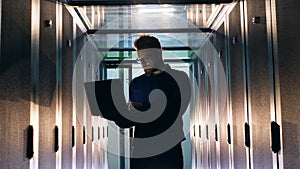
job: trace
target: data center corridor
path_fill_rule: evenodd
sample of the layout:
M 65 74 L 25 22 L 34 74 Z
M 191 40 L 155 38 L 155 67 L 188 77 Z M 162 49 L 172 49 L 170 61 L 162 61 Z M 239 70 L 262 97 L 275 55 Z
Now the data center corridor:
M 184 169 L 297 169 L 300 165 L 300 115 L 300 79 L 299 22 L 297 22 L 299 15 L 300 1 L 268 0 L 194 0 L 190 1 L 176 0 L 150 1 L 146 0 L 132 1 L 70 0 L 66 1 L 44 0 L 0 0 L 0 91 L 0 157 L 1 169 L 13 169 L 17 168 L 36 169 L 130 169 L 130 159 L 135 128 L 120 128 L 114 122 L 98 116 L 93 109 L 84 87 L 84 83 L 112 79 L 121 79 L 123 86 L 115 92 L 123 92 L 127 102 L 130 81 L 144 72 L 137 62 L 137 53 L 133 46 L 134 40 L 140 35 L 146 34 L 155 36 L 161 41 L 164 61 L 173 68 L 185 72 L 189 77 L 192 89 L 192 93 L 188 108 L 183 116 L 183 128 L 186 140 L 182 142 Z

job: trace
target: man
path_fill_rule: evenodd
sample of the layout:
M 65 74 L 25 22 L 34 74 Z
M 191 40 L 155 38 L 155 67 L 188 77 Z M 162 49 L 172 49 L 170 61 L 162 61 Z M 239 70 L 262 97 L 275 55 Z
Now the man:
M 184 72 L 172 69 L 169 65 L 164 63 L 162 56 L 162 48 L 159 40 L 155 37 L 147 35 L 144 35 L 135 40 L 134 45 L 137 51 L 138 57 L 137 61 L 141 63 L 145 73 L 142 75 L 133 79 L 130 84 L 129 92 L 130 102 L 129 110 L 134 110 L 150 114 L 158 114 L 150 120 L 146 119 L 149 116 L 145 116 L 144 121 L 134 121 L 130 124 L 135 126 L 133 157 L 131 160 L 131 169 L 183 169 L 183 159 L 181 143 L 184 139 L 182 116 L 186 109 L 190 98 L 190 85 L 188 76 Z M 150 138 L 154 138 L 155 142 L 144 143 L 145 142 Z M 152 92 L 156 90 L 156 89 L 162 92 L 164 94 Z M 154 151 L 155 148 L 162 151 Z M 157 106 L 157 105 L 165 104 L 162 106 Z M 138 144 L 139 141 L 144 144 Z

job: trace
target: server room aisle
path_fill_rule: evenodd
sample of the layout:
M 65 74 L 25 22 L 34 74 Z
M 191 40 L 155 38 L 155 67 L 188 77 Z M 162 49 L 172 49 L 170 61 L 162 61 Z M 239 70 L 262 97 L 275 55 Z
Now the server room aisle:
M 129 82 L 144 72 L 141 66 L 136 62 L 137 54 L 133 46 L 134 41 L 140 34 L 148 34 L 158 37 L 161 42 L 165 62 L 173 68 L 186 72 L 189 77 L 192 89 L 190 104 L 183 117 L 186 139 L 183 143 L 184 169 L 218 169 L 222 168 L 235 169 L 295 169 L 300 167 L 299 147 L 300 139 L 299 115 L 300 89 L 299 28 L 299 15 L 300 1 L 268 0 L 225 0 L 161 1 L 151 4 L 147 0 L 135 1 L 88 1 L 72 0 L 64 1 L 42 0 L 0 0 L 0 116 L 0 168 L 7 169 L 23 168 L 28 169 L 129 169 L 134 129 L 120 129 L 115 123 L 95 114 L 88 98 L 83 83 L 88 82 L 116 78 L 121 78 L 123 87 L 117 90 L 123 92 L 127 103 Z

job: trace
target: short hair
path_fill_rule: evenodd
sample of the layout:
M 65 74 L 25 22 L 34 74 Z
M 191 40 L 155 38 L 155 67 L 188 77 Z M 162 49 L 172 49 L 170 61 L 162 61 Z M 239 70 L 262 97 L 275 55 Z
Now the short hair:
M 137 39 L 134 41 L 134 46 L 136 50 L 139 50 L 151 48 L 156 48 L 160 49 L 162 48 L 160 42 L 156 37 L 148 35 L 143 35 L 141 36 Z

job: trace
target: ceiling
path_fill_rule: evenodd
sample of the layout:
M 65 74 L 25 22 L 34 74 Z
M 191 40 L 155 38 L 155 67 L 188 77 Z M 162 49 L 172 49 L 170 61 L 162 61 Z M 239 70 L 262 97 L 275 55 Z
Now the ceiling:
M 190 50 L 198 50 L 206 42 L 208 42 L 208 37 L 212 31 L 210 28 L 211 23 L 226 4 L 174 4 L 176 2 L 181 3 L 184 1 L 172 1 L 172 4 L 150 4 L 128 5 L 116 5 L 112 3 L 120 3 L 125 2 L 133 4 L 140 2 L 143 3 L 151 2 L 146 0 L 140 1 L 93 1 L 104 5 L 89 5 L 92 3 L 83 4 L 76 6 L 74 2 L 92 2 L 90 1 L 83 1 L 71 0 L 69 3 L 74 5 L 75 9 L 85 25 L 88 31 L 89 36 L 94 42 L 99 51 L 111 56 L 111 58 L 118 58 L 121 53 L 122 58 L 135 58 L 130 51 L 134 51 L 133 42 L 140 34 L 149 34 L 158 37 L 162 44 L 164 50 L 172 51 L 173 55 L 178 55 L 178 57 L 182 59 L 189 58 L 191 55 Z M 191 2 L 205 2 L 204 1 L 188 1 Z M 221 0 L 217 2 L 225 2 Z M 159 1 L 162 2 L 169 2 L 167 1 Z
M 131 5 L 150 4 L 211 4 L 230 3 L 234 1 L 235 0 L 188 0 L 190 1 L 182 0 L 59 0 L 62 2 L 69 3 L 67 4 L 74 5 L 78 5 L 82 6 L 89 5 L 102 5 L 106 6 L 117 5 Z

